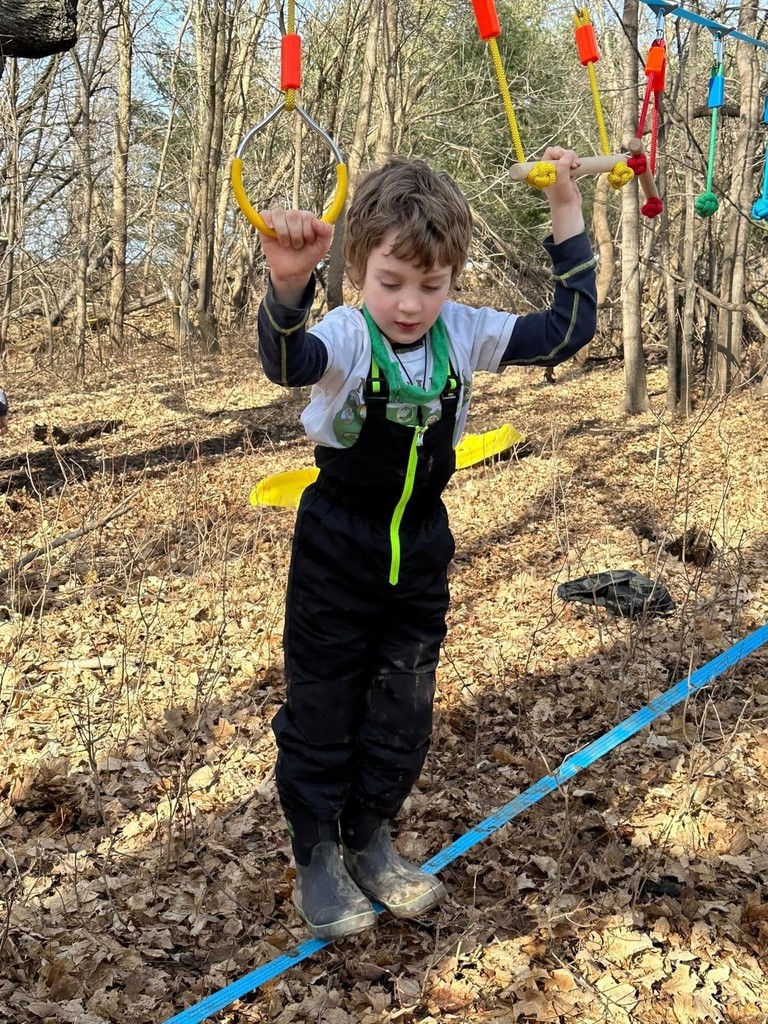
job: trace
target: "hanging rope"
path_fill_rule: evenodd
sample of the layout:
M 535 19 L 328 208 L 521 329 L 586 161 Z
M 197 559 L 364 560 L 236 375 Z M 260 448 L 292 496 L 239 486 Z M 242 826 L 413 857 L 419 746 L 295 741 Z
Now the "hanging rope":
M 599 59 L 599 52 L 593 25 L 586 9 L 580 8 L 574 13 L 575 37 L 580 63 L 587 69 L 602 153 L 607 156 L 611 152 L 602 104 L 600 96 L 595 66 Z M 615 190 L 622 187 L 634 178 L 634 173 L 625 161 L 618 162 L 608 176 L 608 181 Z
M 716 34 L 713 42 L 714 60 L 709 86 L 708 107 L 712 110 L 711 117 L 707 172 L 706 191 L 698 196 L 695 201 L 695 212 L 702 217 L 709 217 L 717 211 L 719 204 L 718 198 L 713 190 L 713 185 L 719 111 L 724 103 L 724 50 L 722 38 Z
M 756 220 L 768 220 L 768 140 L 765 149 L 764 160 L 762 194 L 754 204 L 752 210 L 752 217 Z M 762 118 L 762 123 L 768 127 L 768 95 L 765 102 Z
M 660 118 L 660 98 L 665 88 L 666 66 L 666 51 L 664 13 L 660 10 L 657 15 L 657 37 L 652 43 L 648 53 L 645 65 L 646 85 L 636 136 L 641 141 L 644 134 L 649 110 L 653 101 L 651 116 L 651 139 L 649 156 L 647 160 L 644 153 L 631 156 L 626 162 L 638 177 L 643 175 L 649 165 L 651 174 L 655 174 Z M 641 212 L 650 219 L 661 213 L 664 205 L 658 196 L 650 196 L 641 208 Z
M 501 56 L 496 38 L 490 38 L 488 42 L 489 51 L 504 105 L 513 146 L 517 161 L 525 161 L 525 156 L 515 112 L 503 67 Z
M 514 106 L 509 89 L 497 40 L 502 33 L 494 0 L 473 0 L 473 6 L 480 37 L 488 43 L 488 49 L 505 111 L 516 161 L 520 163 L 525 163 L 525 156 Z M 555 183 L 556 177 L 555 166 L 547 162 L 538 162 L 525 179 L 536 188 L 546 188 Z
M 285 95 L 285 109 L 292 113 L 295 109 L 297 100 L 296 95 L 297 91 L 301 86 L 301 37 L 296 34 L 295 27 L 295 0 L 288 0 L 287 9 L 287 23 L 286 30 L 281 39 L 281 89 Z

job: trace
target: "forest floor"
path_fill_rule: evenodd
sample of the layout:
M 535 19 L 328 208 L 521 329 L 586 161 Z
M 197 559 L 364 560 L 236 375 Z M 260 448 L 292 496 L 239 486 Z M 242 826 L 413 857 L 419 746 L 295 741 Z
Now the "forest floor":
M 281 617 L 294 510 L 250 507 L 249 491 L 266 474 L 312 464 L 299 421 L 301 401 L 264 381 L 253 354 L 241 348 L 194 366 L 148 344 L 121 365 L 93 372 L 79 388 L 51 371 L 11 368 L 3 380 L 13 403 L 12 431 L 0 440 L 0 569 L 0 720 L 3 770 L 0 774 L 0 1020 L 22 1024 L 159 1024 L 299 944 L 308 936 L 293 908 L 289 846 L 276 799 L 270 721 L 282 700 Z M 656 696 L 768 621 L 768 406 L 751 391 L 699 405 L 688 421 L 664 414 L 664 369 L 650 370 L 651 412 L 627 419 L 619 410 L 625 386 L 622 365 L 559 368 L 555 385 L 528 368 L 479 378 L 469 429 L 476 433 L 511 421 L 532 443 L 532 453 L 459 471 L 445 495 L 457 541 L 448 637 L 439 674 L 434 741 L 422 778 L 403 809 L 397 842 L 402 853 L 422 863 Z M 768 649 L 761 649 L 445 867 L 447 900 L 420 923 L 380 917 L 377 929 L 323 949 L 212 1018 L 220 1024 L 424 1022 L 768 1022 Z M 604 569 L 634 569 L 666 584 L 677 606 L 673 616 L 626 619 L 557 598 L 560 582 Z M 83 443 L 52 439 L 50 430 L 94 420 L 115 420 L 112 431 Z M 86 531 L 22 565 L 22 557 L 84 527 Z

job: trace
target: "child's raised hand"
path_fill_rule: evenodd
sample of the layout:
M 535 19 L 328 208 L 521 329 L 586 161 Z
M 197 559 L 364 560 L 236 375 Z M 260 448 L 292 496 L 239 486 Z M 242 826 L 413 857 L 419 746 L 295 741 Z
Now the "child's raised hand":
M 333 227 L 317 218 L 312 212 L 274 208 L 260 213 L 264 222 L 276 232 L 276 238 L 260 233 L 260 240 L 271 274 L 273 287 L 284 302 L 284 291 L 298 300 L 316 265 L 324 259 L 329 250 L 333 233 Z M 294 295 L 298 288 L 298 296 Z
M 585 230 L 581 207 L 581 194 L 575 181 L 570 172 L 580 166 L 581 161 L 575 152 L 558 147 L 548 147 L 543 155 L 543 159 L 553 163 L 556 169 L 556 180 L 554 185 L 543 190 L 549 203 L 551 212 L 553 238 L 555 242 L 560 242 Z
M 570 173 L 581 165 L 581 161 L 575 151 L 554 146 L 547 148 L 543 155 L 542 159 L 555 165 L 556 173 L 556 181 L 554 185 L 544 191 L 550 203 L 576 203 L 581 206 L 581 195 L 575 180 Z

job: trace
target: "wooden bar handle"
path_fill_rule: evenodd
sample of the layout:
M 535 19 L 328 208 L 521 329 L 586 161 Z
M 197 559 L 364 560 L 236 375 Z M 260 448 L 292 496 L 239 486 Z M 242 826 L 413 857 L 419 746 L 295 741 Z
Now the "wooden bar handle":
M 581 158 L 581 163 L 579 167 L 572 170 L 570 175 L 574 178 L 591 175 L 610 173 L 618 163 L 626 160 L 626 154 L 609 154 L 611 155 L 591 156 Z M 534 161 L 513 164 L 509 172 L 512 181 L 525 181 L 538 162 Z
M 628 144 L 629 153 L 590 156 L 581 158 L 580 166 L 571 171 L 572 178 L 609 173 L 621 162 L 626 162 L 628 156 L 646 155 L 640 139 L 633 138 Z M 654 198 L 660 201 L 659 195 L 647 158 L 646 161 L 646 171 L 638 176 L 640 185 L 646 199 Z M 538 162 L 534 161 L 514 163 L 509 171 L 510 178 L 514 181 L 525 181 Z

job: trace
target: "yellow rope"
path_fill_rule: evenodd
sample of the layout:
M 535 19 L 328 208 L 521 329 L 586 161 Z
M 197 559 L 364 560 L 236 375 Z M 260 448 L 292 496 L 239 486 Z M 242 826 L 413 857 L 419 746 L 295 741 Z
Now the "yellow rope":
M 517 162 L 526 162 L 515 112 L 508 86 L 496 38 L 492 37 L 487 41 L 491 58 L 504 105 L 507 117 L 512 142 Z
M 595 68 L 593 63 L 589 63 L 587 67 L 593 99 L 598 129 L 603 154 L 608 156 L 611 152 L 607 133 L 604 115 L 599 92 Z
M 609 155 L 611 152 L 598 85 L 595 64 L 599 57 L 596 46 L 591 35 L 585 40 L 579 41 L 579 31 L 592 25 L 588 13 L 585 9 L 578 9 L 574 17 L 576 28 L 577 46 L 581 61 L 587 68 L 595 113 L 601 148 L 604 155 Z M 608 182 L 615 189 L 619 189 L 633 179 L 634 173 L 626 162 L 618 162 L 608 175 Z

